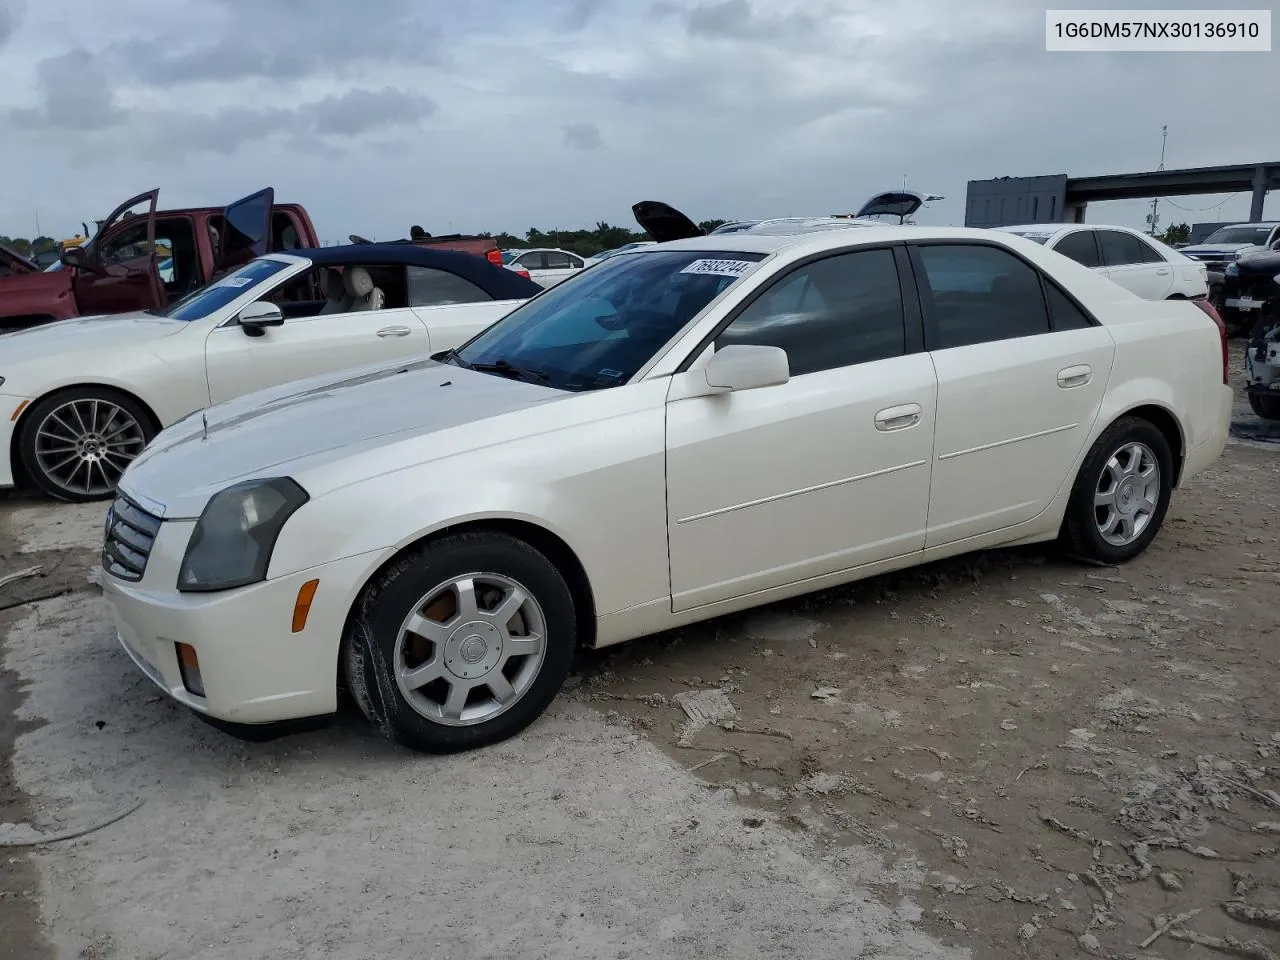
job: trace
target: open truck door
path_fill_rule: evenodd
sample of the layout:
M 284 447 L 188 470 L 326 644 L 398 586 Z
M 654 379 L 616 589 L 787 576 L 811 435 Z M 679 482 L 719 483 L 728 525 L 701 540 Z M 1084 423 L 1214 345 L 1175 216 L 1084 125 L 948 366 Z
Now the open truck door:
M 214 247 L 215 261 L 213 274 L 217 275 L 236 268 L 268 252 L 270 247 L 272 219 L 274 208 L 274 188 L 266 188 L 238 200 L 224 208 L 218 237 Z
M 158 268 L 155 238 L 158 188 L 134 197 L 122 204 L 105 220 L 91 243 L 66 249 L 62 254 L 63 263 L 76 268 L 72 285 L 79 315 L 108 314 L 160 308 L 168 302 Z M 130 210 L 144 203 L 148 204 L 146 213 L 130 215 Z

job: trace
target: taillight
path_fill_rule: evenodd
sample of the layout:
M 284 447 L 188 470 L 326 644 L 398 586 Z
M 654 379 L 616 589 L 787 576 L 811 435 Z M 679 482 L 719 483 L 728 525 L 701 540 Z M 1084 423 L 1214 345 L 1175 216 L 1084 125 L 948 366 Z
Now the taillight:
M 1212 303 L 1206 299 L 1197 299 L 1192 302 L 1208 315 L 1218 327 L 1221 345 L 1222 371 L 1222 381 L 1223 385 L 1229 385 L 1229 338 L 1225 323 Z
M 487 251 L 485 255 L 486 259 L 491 263 L 498 266 L 503 266 L 503 261 L 501 252 L 499 249 L 495 248 Z
M 514 271 L 515 272 L 526 279 L 531 279 L 531 275 L 527 269 L 520 268 Z

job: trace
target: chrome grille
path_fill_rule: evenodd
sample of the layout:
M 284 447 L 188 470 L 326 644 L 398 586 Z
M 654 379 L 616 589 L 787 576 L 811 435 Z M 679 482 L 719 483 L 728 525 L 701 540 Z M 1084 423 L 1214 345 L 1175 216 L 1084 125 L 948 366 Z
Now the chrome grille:
M 127 497 L 120 493 L 108 511 L 102 557 L 102 565 L 107 572 L 116 578 L 128 581 L 139 581 L 143 576 L 154 541 L 162 523 L 161 519 L 148 513 Z

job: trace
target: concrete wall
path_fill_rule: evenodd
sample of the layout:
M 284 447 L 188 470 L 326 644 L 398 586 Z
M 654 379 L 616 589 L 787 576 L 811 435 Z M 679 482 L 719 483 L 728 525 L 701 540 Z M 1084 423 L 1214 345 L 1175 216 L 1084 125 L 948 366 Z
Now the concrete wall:
M 971 227 L 995 227 L 1015 224 L 1063 222 L 1067 220 L 1083 219 L 1083 207 L 1077 212 L 1066 208 L 1066 188 L 1068 176 L 1064 174 L 1034 177 L 1008 177 L 968 182 L 965 218 L 965 225 Z

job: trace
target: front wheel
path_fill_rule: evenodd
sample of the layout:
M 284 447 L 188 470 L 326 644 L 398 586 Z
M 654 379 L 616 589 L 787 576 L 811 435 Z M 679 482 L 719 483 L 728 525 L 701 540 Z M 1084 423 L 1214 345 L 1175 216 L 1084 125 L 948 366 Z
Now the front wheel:
M 36 402 L 24 418 L 20 429 L 19 446 L 22 464 L 31 480 L 47 494 L 65 501 L 87 502 L 112 496 L 122 473 L 152 438 L 155 431 L 145 410 L 131 398 L 106 388 L 80 387 L 58 392 Z
M 1280 396 L 1271 396 L 1249 391 L 1248 398 L 1251 409 L 1260 418 L 1271 420 L 1280 420 Z
M 1089 451 L 1074 484 L 1063 525 L 1063 538 L 1069 549 L 1084 559 L 1108 564 L 1125 562 L 1142 553 L 1156 536 L 1164 520 L 1171 497 L 1173 474 L 1172 452 L 1164 434 L 1147 420 L 1124 416 L 1109 427 Z
M 421 752 L 446 753 L 486 746 L 515 735 L 539 717 L 555 697 L 570 670 L 576 643 L 576 620 L 573 596 L 556 567 L 528 543 L 504 534 L 484 532 L 451 535 L 412 551 L 376 578 L 359 599 L 344 641 L 345 681 L 364 714 L 388 736 Z

